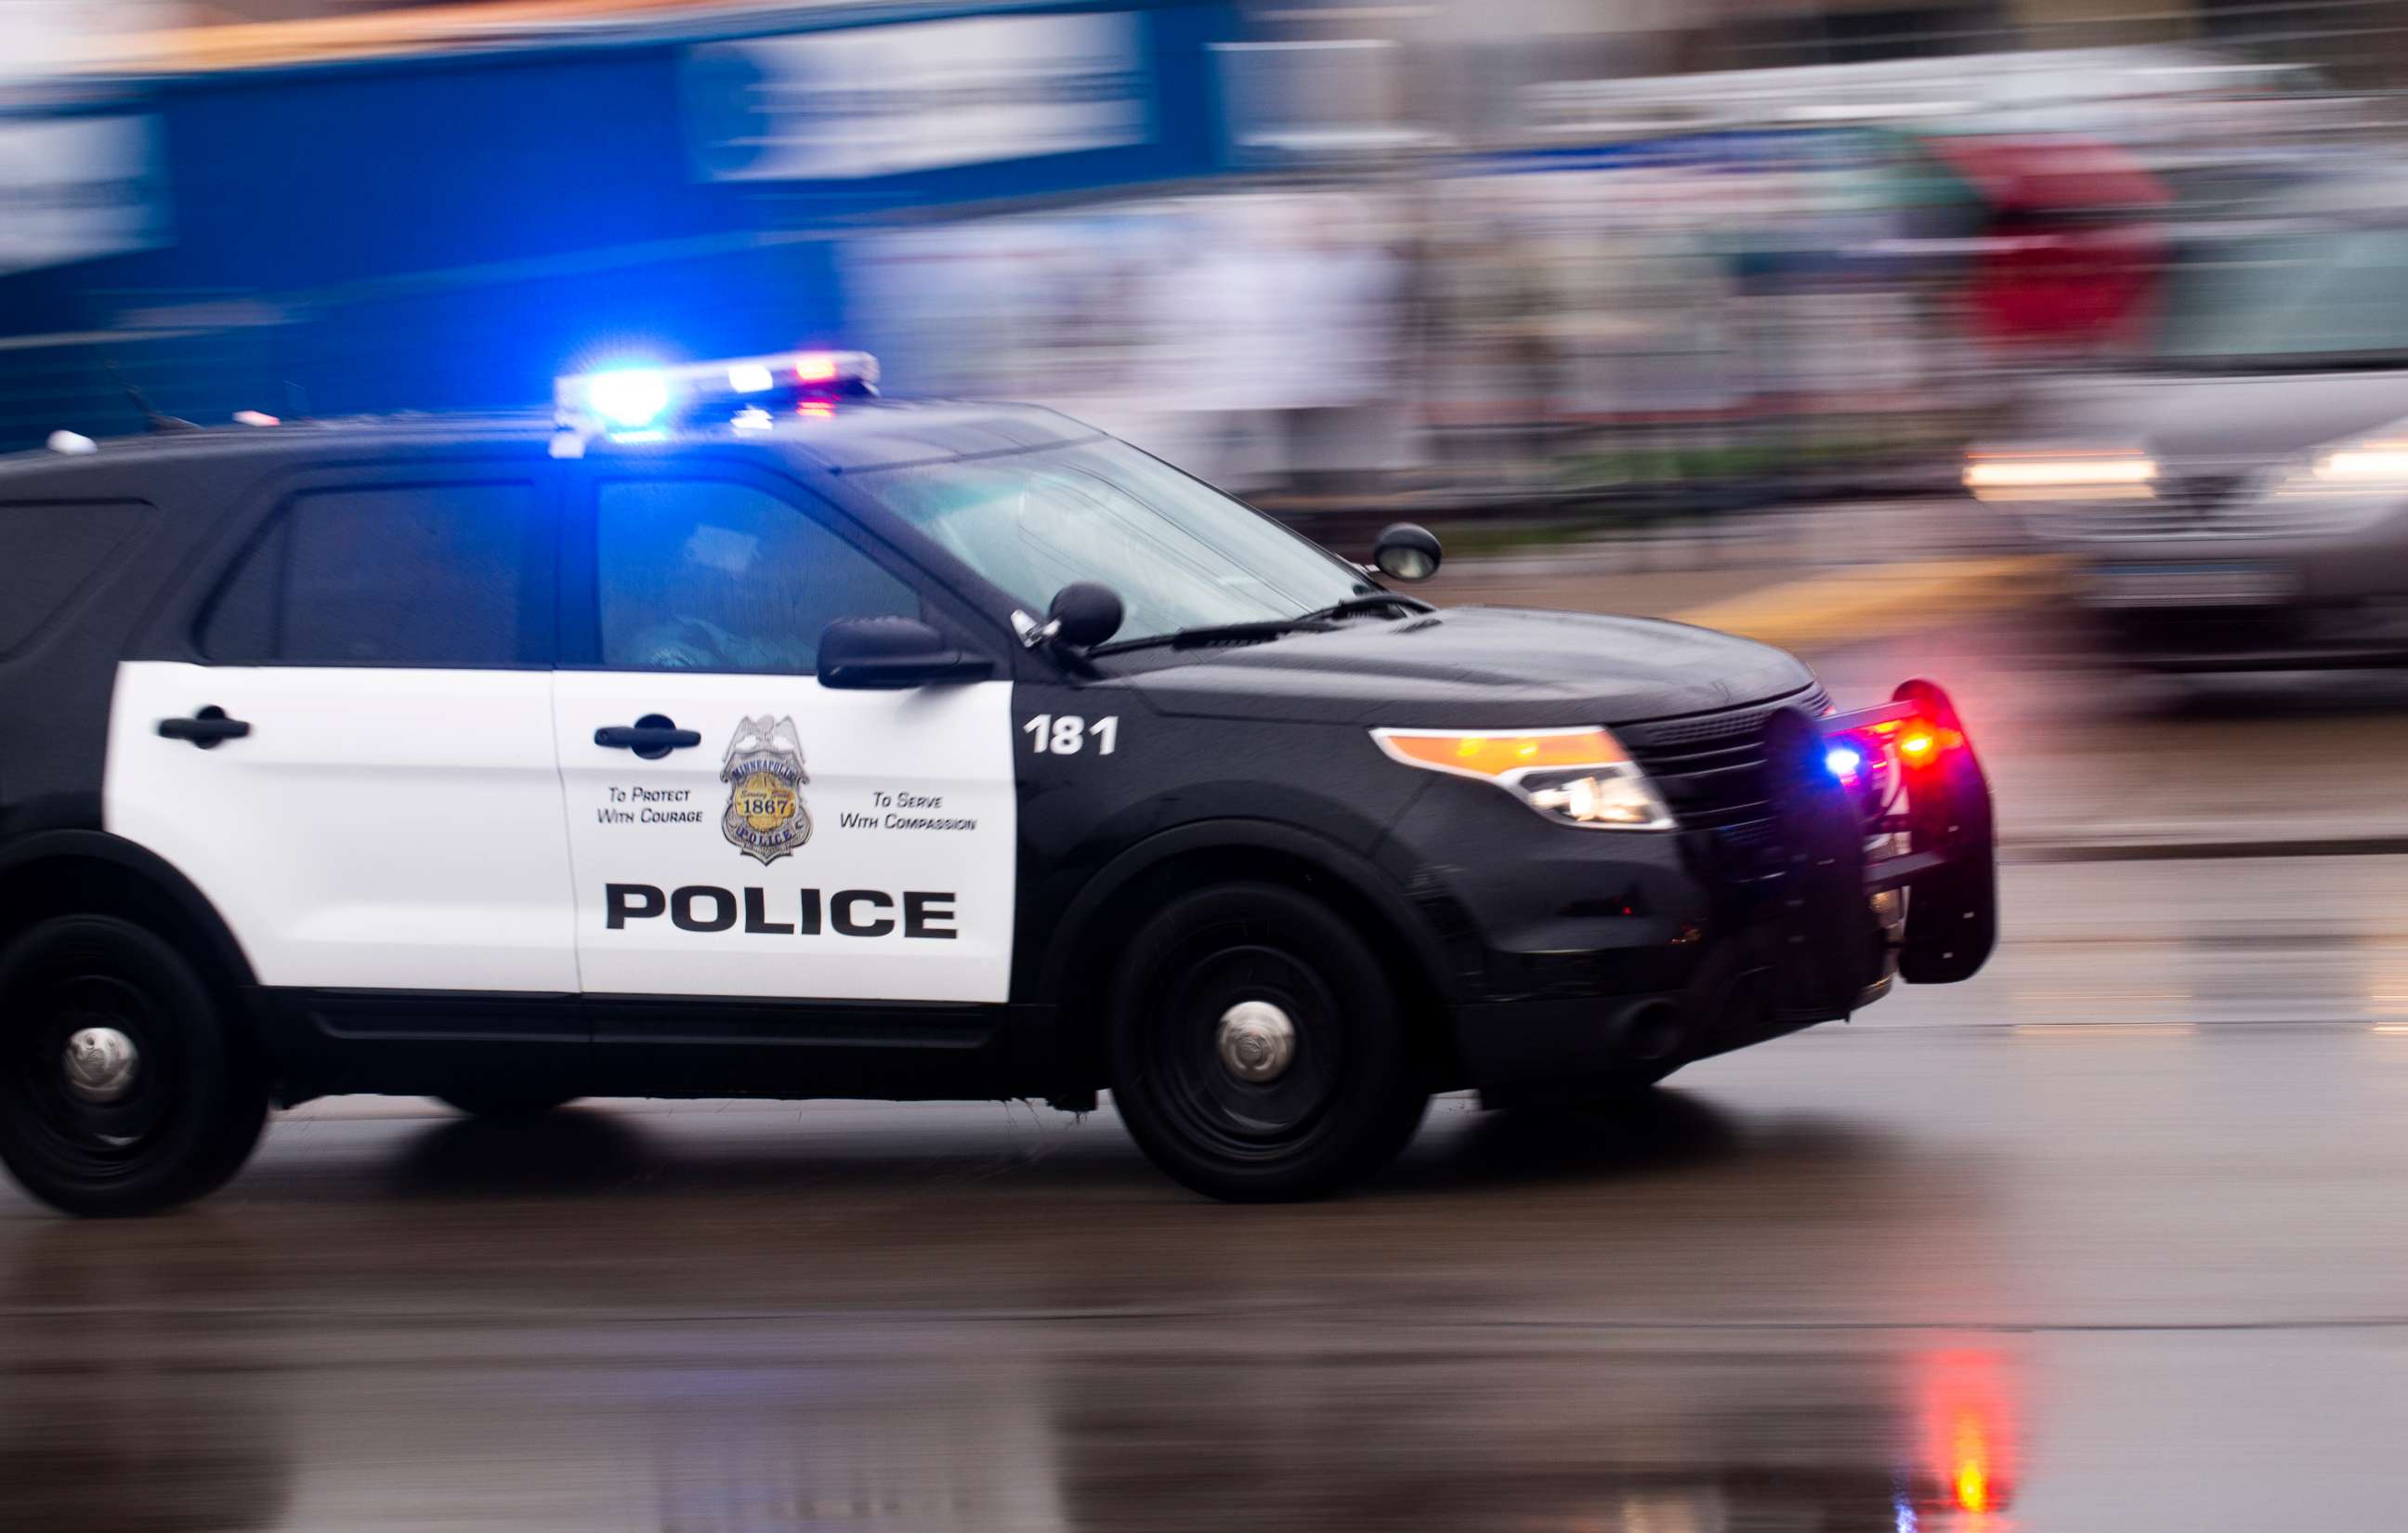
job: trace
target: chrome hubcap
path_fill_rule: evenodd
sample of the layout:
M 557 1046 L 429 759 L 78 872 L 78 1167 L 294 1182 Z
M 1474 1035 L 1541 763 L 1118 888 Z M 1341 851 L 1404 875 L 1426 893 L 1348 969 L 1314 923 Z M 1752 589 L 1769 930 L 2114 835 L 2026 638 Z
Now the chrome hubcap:
M 63 1062 L 69 1089 L 85 1100 L 102 1103 L 118 1100 L 131 1085 L 139 1068 L 138 1053 L 131 1037 L 114 1027 L 90 1026 L 79 1030 L 68 1039 Z
M 1228 1008 L 1219 1022 L 1216 1039 L 1218 1054 L 1226 1069 L 1240 1080 L 1260 1084 L 1278 1079 L 1291 1065 L 1296 1052 L 1296 1027 L 1287 1013 L 1276 1005 L 1262 1000 L 1248 1000 Z

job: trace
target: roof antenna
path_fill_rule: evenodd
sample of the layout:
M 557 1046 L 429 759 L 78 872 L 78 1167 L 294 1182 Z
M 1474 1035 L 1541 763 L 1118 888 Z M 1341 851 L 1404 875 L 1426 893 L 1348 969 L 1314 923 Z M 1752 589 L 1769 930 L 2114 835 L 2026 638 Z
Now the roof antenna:
M 194 423 L 159 412 L 135 385 L 125 379 L 112 358 L 106 362 L 107 368 L 144 420 L 146 430 L 154 433 L 191 431 L 199 429 Z
M 295 380 L 287 378 L 284 381 L 288 420 L 309 420 L 308 395 L 305 388 Z

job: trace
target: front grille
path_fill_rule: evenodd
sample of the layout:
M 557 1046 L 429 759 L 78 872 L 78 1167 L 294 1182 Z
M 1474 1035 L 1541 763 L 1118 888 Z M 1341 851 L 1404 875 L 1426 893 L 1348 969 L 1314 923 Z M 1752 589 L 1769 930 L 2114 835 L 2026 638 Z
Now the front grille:
M 2252 476 L 2243 473 L 2223 472 L 2171 476 L 2156 484 L 2154 492 L 2157 503 L 2168 514 L 2207 519 L 2255 483 Z
M 1613 726 L 1613 732 L 1654 782 L 1684 827 L 1721 829 L 1769 821 L 1772 813 L 1763 742 L 1767 719 L 1781 709 L 1795 708 L 1817 718 L 1828 708 L 1828 694 L 1816 684 L 1784 697 L 1731 709 L 1647 724 Z
M 2347 497 L 2283 496 L 2271 494 L 2272 473 L 2262 466 L 2216 465 L 2199 468 L 2176 467 L 2154 484 L 2148 498 L 2069 505 L 2042 519 L 2045 528 L 2075 539 L 2100 541 L 2311 537 L 2344 530 L 2365 519 L 2364 506 Z

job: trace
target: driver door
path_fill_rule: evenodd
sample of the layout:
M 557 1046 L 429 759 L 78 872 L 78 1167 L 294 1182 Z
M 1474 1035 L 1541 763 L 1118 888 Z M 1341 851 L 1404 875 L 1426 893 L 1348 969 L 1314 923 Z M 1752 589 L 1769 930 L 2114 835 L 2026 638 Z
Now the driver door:
M 859 537 L 799 487 L 770 477 L 587 463 L 580 471 L 563 606 L 566 664 L 554 676 L 554 724 L 566 797 L 580 985 L 588 996 L 995 1003 L 1006 1000 L 1014 925 L 1015 799 L 1009 681 L 874 691 L 827 689 L 816 677 L 818 637 L 838 617 L 927 616 L 919 572 Z

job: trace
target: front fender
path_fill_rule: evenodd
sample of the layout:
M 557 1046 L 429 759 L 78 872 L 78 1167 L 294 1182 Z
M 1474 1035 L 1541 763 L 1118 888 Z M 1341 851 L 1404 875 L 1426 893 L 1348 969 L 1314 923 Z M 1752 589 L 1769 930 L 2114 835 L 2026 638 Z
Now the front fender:
M 1303 866 L 1330 880 L 1389 931 L 1409 965 L 1408 979 L 1422 982 L 1451 1002 L 1459 995 L 1457 980 L 1437 957 L 1445 950 L 1439 927 L 1396 881 L 1367 856 L 1318 833 L 1280 822 L 1253 818 L 1216 817 L 1156 831 L 1124 849 L 1083 881 L 1039 939 L 1024 946 L 1026 989 L 1015 981 L 1014 996 L 1043 1004 L 1056 1004 L 1076 986 L 1072 967 L 1080 959 L 1084 937 L 1114 904 L 1152 873 L 1184 859 L 1218 853 L 1258 853 Z

